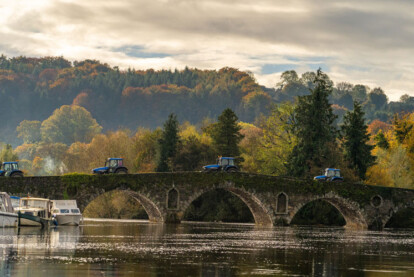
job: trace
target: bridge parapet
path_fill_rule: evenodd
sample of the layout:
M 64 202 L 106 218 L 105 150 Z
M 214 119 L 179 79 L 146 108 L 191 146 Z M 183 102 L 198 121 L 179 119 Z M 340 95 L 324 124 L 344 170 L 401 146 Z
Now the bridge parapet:
M 204 193 L 218 188 L 227 190 L 239 197 L 250 208 L 257 224 L 262 225 L 268 225 L 289 224 L 299 209 L 308 203 L 319 199 L 329 202 L 341 212 L 347 223 L 346 227 L 360 229 L 381 229 L 393 214 L 400 209 L 408 207 L 414 207 L 414 190 L 364 185 L 360 184 L 328 182 L 324 183 L 308 180 L 243 173 L 220 173 L 179 172 L 175 173 L 159 173 L 116 175 L 89 175 L 73 174 L 62 176 L 11 178 L 0 178 L 0 190 L 5 191 L 13 195 L 29 195 L 54 199 L 76 199 L 79 206 L 82 210 L 94 199 L 103 193 L 118 189 L 129 191 L 131 196 L 142 204 L 147 212 L 151 221 L 160 222 L 178 222 L 182 219 L 186 209 L 193 201 Z

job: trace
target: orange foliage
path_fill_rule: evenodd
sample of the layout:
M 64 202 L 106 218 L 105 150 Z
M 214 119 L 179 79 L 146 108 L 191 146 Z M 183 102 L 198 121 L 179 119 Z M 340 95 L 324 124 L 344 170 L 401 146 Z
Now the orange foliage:
M 392 125 L 381 121 L 376 119 L 377 120 L 372 121 L 368 126 L 368 132 L 372 135 L 376 135 L 380 130 L 384 133 L 385 133 L 390 130 L 391 130 L 392 126 Z

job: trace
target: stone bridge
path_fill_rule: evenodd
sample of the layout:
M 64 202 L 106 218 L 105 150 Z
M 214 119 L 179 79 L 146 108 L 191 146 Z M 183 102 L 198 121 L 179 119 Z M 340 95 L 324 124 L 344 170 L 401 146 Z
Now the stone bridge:
M 205 193 L 217 189 L 223 189 L 232 193 L 241 199 L 249 208 L 257 225 L 271 226 L 276 225 L 289 225 L 297 212 L 305 205 L 316 200 L 324 200 L 334 206 L 343 216 L 346 222 L 345 228 L 360 229 L 382 229 L 394 213 L 405 208 L 414 208 L 414 190 L 364 185 L 360 184 L 328 182 L 324 183 L 307 180 L 242 173 L 216 173 L 181 172 L 177 173 L 161 173 L 114 175 L 91 175 L 73 174 L 61 176 L 44 177 L 0 178 L 0 190 L 5 191 L 12 195 L 25 194 L 52 199 L 76 199 L 81 210 L 97 197 L 102 194 L 114 190 L 124 190 L 132 197 L 142 204 L 152 222 L 177 223 L 181 221 L 186 210 L 193 201 Z

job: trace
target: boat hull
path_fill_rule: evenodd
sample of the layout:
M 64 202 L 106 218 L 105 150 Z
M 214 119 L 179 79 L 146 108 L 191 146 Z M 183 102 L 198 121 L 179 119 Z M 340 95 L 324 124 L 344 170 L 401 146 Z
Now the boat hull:
M 29 219 L 24 218 L 20 218 L 20 226 L 36 226 L 38 227 L 43 225 L 39 222 Z
M 1 212 L 0 210 L 0 227 L 18 227 L 18 215 L 14 213 L 5 212 Z
M 78 226 L 82 218 L 82 216 L 81 214 L 71 215 L 66 215 L 58 214 L 54 216 L 57 222 L 58 226 L 61 225 L 67 225 L 74 226 Z

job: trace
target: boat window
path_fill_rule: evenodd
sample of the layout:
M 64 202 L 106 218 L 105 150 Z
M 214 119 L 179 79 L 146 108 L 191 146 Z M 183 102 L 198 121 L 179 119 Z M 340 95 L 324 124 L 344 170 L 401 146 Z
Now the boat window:
M 60 209 L 60 213 L 69 213 L 69 209 Z
M 5 207 L 4 207 L 3 203 L 0 203 L 0 210 L 2 211 L 6 211 Z
M 74 213 L 80 213 L 79 209 L 71 209 L 71 212 Z

